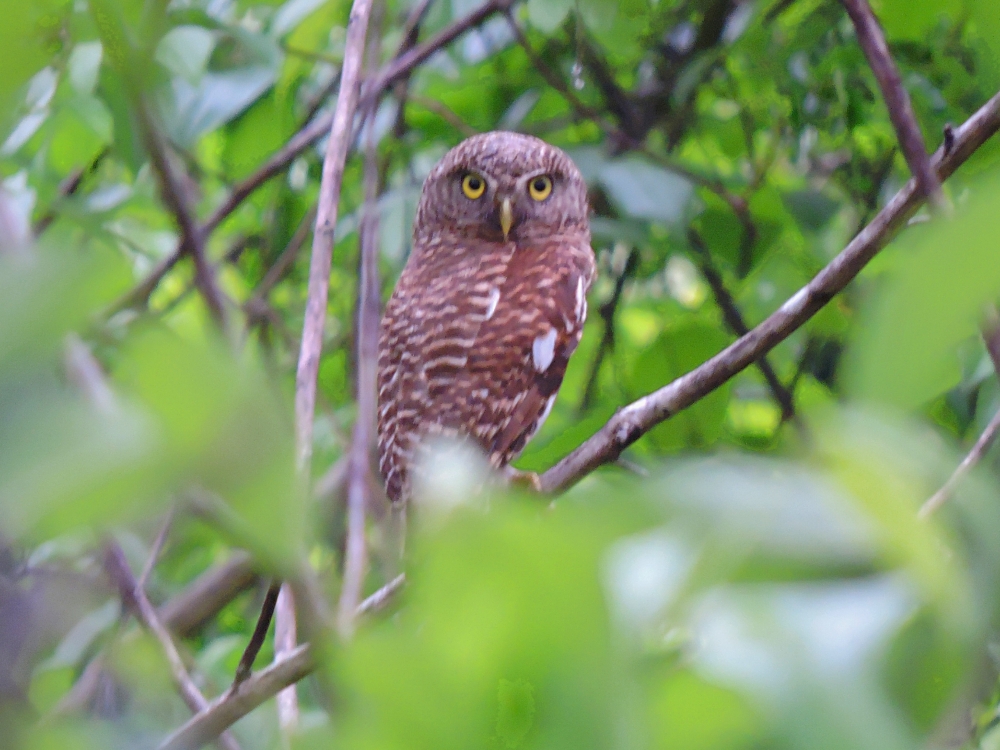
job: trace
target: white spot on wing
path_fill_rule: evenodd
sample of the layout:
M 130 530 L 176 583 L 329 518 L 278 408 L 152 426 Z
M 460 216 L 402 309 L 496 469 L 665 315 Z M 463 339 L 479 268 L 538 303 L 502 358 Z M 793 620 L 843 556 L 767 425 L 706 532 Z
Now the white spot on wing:
M 544 372 L 551 364 L 554 358 L 554 349 L 556 337 L 556 329 L 550 328 L 547 333 L 537 336 L 534 340 L 532 350 L 532 356 L 534 365 L 538 372 Z
M 496 287 L 492 287 L 489 292 L 488 305 L 485 314 L 485 320 L 490 320 L 495 312 L 498 303 L 500 298 L 500 290 Z

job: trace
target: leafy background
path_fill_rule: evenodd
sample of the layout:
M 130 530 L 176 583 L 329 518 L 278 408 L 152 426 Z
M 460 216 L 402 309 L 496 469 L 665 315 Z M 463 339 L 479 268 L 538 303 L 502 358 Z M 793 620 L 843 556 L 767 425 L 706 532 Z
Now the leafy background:
M 405 568 L 408 584 L 386 612 L 364 620 L 350 642 L 331 638 L 316 673 L 298 685 L 303 711 L 295 747 L 814 748 L 997 747 L 996 631 L 1000 525 L 996 467 L 990 458 L 930 521 L 915 516 L 1000 407 L 997 373 L 976 329 L 1000 290 L 996 219 L 1000 203 L 997 143 L 987 143 L 946 186 L 956 219 L 912 222 L 836 299 L 767 356 L 788 407 L 753 367 L 643 437 L 625 455 L 630 468 L 603 467 L 547 509 L 532 497 L 496 495 L 447 511 L 433 505 L 414 510 L 402 564 L 396 557 L 382 504 L 369 508 L 367 594 Z M 305 124 L 332 110 L 350 5 L 342 0 L 11 1 L 3 12 L 0 167 L 0 665 L 3 747 L 153 747 L 191 715 L 174 691 L 161 649 L 131 621 L 105 571 L 101 548 L 113 538 L 138 573 L 170 508 L 177 511 L 147 583 L 200 687 L 210 698 L 226 690 L 259 609 L 267 578 L 307 562 L 332 602 L 339 591 L 344 542 L 344 491 L 336 481 L 355 422 L 355 319 L 363 157 L 350 156 L 344 180 L 320 375 L 311 493 L 294 476 L 291 403 L 324 141 L 305 150 L 206 233 L 206 252 L 224 299 L 229 329 L 220 332 L 184 256 L 149 289 L 139 285 L 179 247 L 176 216 L 160 195 L 141 118 L 164 136 L 185 197 L 202 223 Z M 538 135 L 568 151 L 589 182 L 600 277 L 591 294 L 591 317 L 551 418 L 518 463 L 544 470 L 599 428 L 616 409 L 697 366 L 736 338 L 719 301 L 722 287 L 751 328 L 807 283 L 876 213 L 909 176 L 884 105 L 843 8 L 831 0 L 528 0 L 511 8 L 522 40 L 500 13 L 434 55 L 382 98 L 373 120 L 378 154 L 381 286 L 386 297 L 408 253 L 410 223 L 423 177 L 447 149 L 471 133 L 504 127 Z M 1000 17 L 991 0 L 885 0 L 875 3 L 928 143 L 936 146 L 945 123 L 962 123 L 1000 87 Z M 181 626 L 166 613 L 205 576 L 242 564 L 245 577 L 203 620 Z M 385 0 L 372 30 L 386 63 L 400 46 L 417 4 Z M 281 745 L 273 700 L 235 724 L 234 735 L 246 749 Z M 419 20 L 424 40 L 477 8 L 473 0 L 432 0 Z M 444 471 L 433 493 L 473 497 L 462 472 Z M 196 501 L 207 493 L 225 505 L 221 515 Z

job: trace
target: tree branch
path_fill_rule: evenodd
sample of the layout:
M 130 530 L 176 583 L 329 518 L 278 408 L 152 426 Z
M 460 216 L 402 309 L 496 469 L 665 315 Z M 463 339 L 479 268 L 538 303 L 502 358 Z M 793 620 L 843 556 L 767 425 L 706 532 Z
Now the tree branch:
M 241 718 L 283 689 L 309 675 L 316 667 L 312 649 L 309 645 L 303 643 L 285 656 L 278 658 L 264 670 L 252 675 L 243 683 L 214 701 L 205 709 L 172 734 L 159 746 L 158 750 L 194 750 L 210 741 Z M 368 597 L 357 607 L 356 616 L 361 617 L 377 613 L 385 609 L 404 587 L 406 580 L 405 574 L 401 574 Z
M 638 265 L 639 254 L 635 248 L 631 249 L 621 272 L 615 280 L 615 285 L 610 298 L 600 306 L 599 313 L 604 325 L 603 334 L 587 380 L 578 410 L 581 414 L 591 406 L 595 392 L 601 367 L 607 353 L 614 349 L 615 337 L 614 318 L 624 290 L 625 283 L 634 273 Z
M 254 290 L 253 294 L 244 304 L 244 308 L 250 318 L 264 317 L 266 301 L 271 291 L 291 268 L 311 231 L 316 217 L 316 209 L 314 205 L 305 215 L 283 251 Z
M 892 199 L 867 227 L 808 284 L 759 325 L 707 362 L 662 388 L 622 408 L 591 438 L 540 477 L 542 492 L 556 493 L 566 489 L 599 466 L 616 460 L 621 452 L 654 426 L 704 397 L 768 352 L 806 322 L 849 283 L 903 225 L 922 203 L 924 196 L 912 179 Z M 956 132 L 954 147 L 946 156 L 941 148 L 933 157 L 940 179 L 946 178 L 1000 128 L 1000 94 L 996 94 Z
M 195 283 L 205 301 L 210 313 L 222 330 L 226 330 L 226 317 L 222 294 L 216 285 L 213 271 L 205 256 L 205 238 L 209 232 L 198 227 L 191 209 L 188 204 L 185 191 L 170 162 L 166 143 L 155 124 L 144 100 L 140 97 L 136 103 L 137 115 L 151 163 L 160 183 L 160 191 L 162 199 L 174 217 L 181 234 L 178 255 L 191 254 L 195 268 Z
M 110 540 L 105 544 L 104 559 L 104 568 L 119 590 L 123 603 L 132 610 L 143 626 L 153 634 L 161 645 L 167 658 L 175 685 L 183 700 L 196 715 L 208 708 L 208 703 L 191 678 L 177 649 L 157 613 L 132 573 L 123 551 L 116 541 Z M 239 750 L 239 745 L 233 736 L 227 733 L 218 733 L 220 747 L 226 750 Z
M 383 610 L 403 587 L 406 582 L 406 575 L 402 573 L 376 591 L 359 604 L 356 611 L 358 617 L 365 615 L 376 613 Z
M 312 650 L 308 645 L 301 645 L 288 655 L 274 662 L 265 669 L 253 675 L 237 688 L 232 689 L 211 703 L 202 711 L 165 739 L 159 746 L 158 750 L 194 750 L 211 741 L 231 725 L 283 689 L 307 676 L 315 667 Z
M 347 496 L 347 529 L 345 545 L 343 581 L 338 607 L 337 624 L 341 637 L 347 639 L 353 635 L 355 614 L 361 595 L 367 563 L 365 531 L 365 512 L 371 501 L 372 474 L 371 457 L 375 440 L 376 404 L 376 376 L 378 352 L 378 332 L 381 310 L 378 258 L 379 246 L 379 217 L 378 213 L 379 169 L 373 107 L 366 111 L 364 182 L 365 199 L 361 224 L 356 335 L 356 389 L 357 417 L 354 425 L 349 460 Z M 370 69 L 374 69 L 378 58 L 379 42 L 373 37 L 366 53 Z M 381 22 L 378 17 L 372 24 L 377 29 Z
M 178 594 L 163 604 L 159 610 L 159 616 L 166 626 L 180 637 L 192 634 L 217 615 L 219 611 L 237 596 L 252 587 L 260 577 L 250 554 L 240 550 L 222 564 L 203 573 Z
M 317 376 L 322 349 L 323 330 L 327 311 L 328 292 L 335 232 L 343 174 L 359 94 L 358 89 L 364 46 L 372 0 L 354 0 L 348 26 L 341 85 L 335 114 L 332 121 L 327 151 L 324 161 L 313 241 L 305 316 L 297 370 L 295 398 L 296 449 L 298 468 L 307 475 L 311 457 Z
M 921 191 L 935 210 L 946 210 L 946 204 L 938 176 L 931 164 L 922 133 L 916 119 L 909 96 L 903 85 L 898 68 L 890 53 L 882 28 L 867 0 L 841 0 L 854 25 L 860 45 L 878 82 L 901 147 L 911 171 Z

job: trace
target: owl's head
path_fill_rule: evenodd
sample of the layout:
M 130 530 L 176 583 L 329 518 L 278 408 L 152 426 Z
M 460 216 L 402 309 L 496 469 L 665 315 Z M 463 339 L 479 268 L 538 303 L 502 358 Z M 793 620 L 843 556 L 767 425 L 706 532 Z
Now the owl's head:
M 497 242 L 508 240 L 522 242 L 543 239 L 555 234 L 589 233 L 586 185 L 578 169 L 564 152 L 532 136 L 495 130 L 468 138 L 447 153 L 429 174 L 423 186 L 414 224 L 414 239 L 448 235 Z

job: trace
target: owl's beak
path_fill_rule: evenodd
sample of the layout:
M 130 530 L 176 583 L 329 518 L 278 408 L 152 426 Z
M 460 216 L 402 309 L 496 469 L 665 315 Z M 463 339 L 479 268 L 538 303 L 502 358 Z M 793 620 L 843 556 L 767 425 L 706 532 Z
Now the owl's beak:
M 500 225 L 503 232 L 505 241 L 507 240 L 514 219 L 512 206 L 510 198 L 504 198 L 500 208 Z

